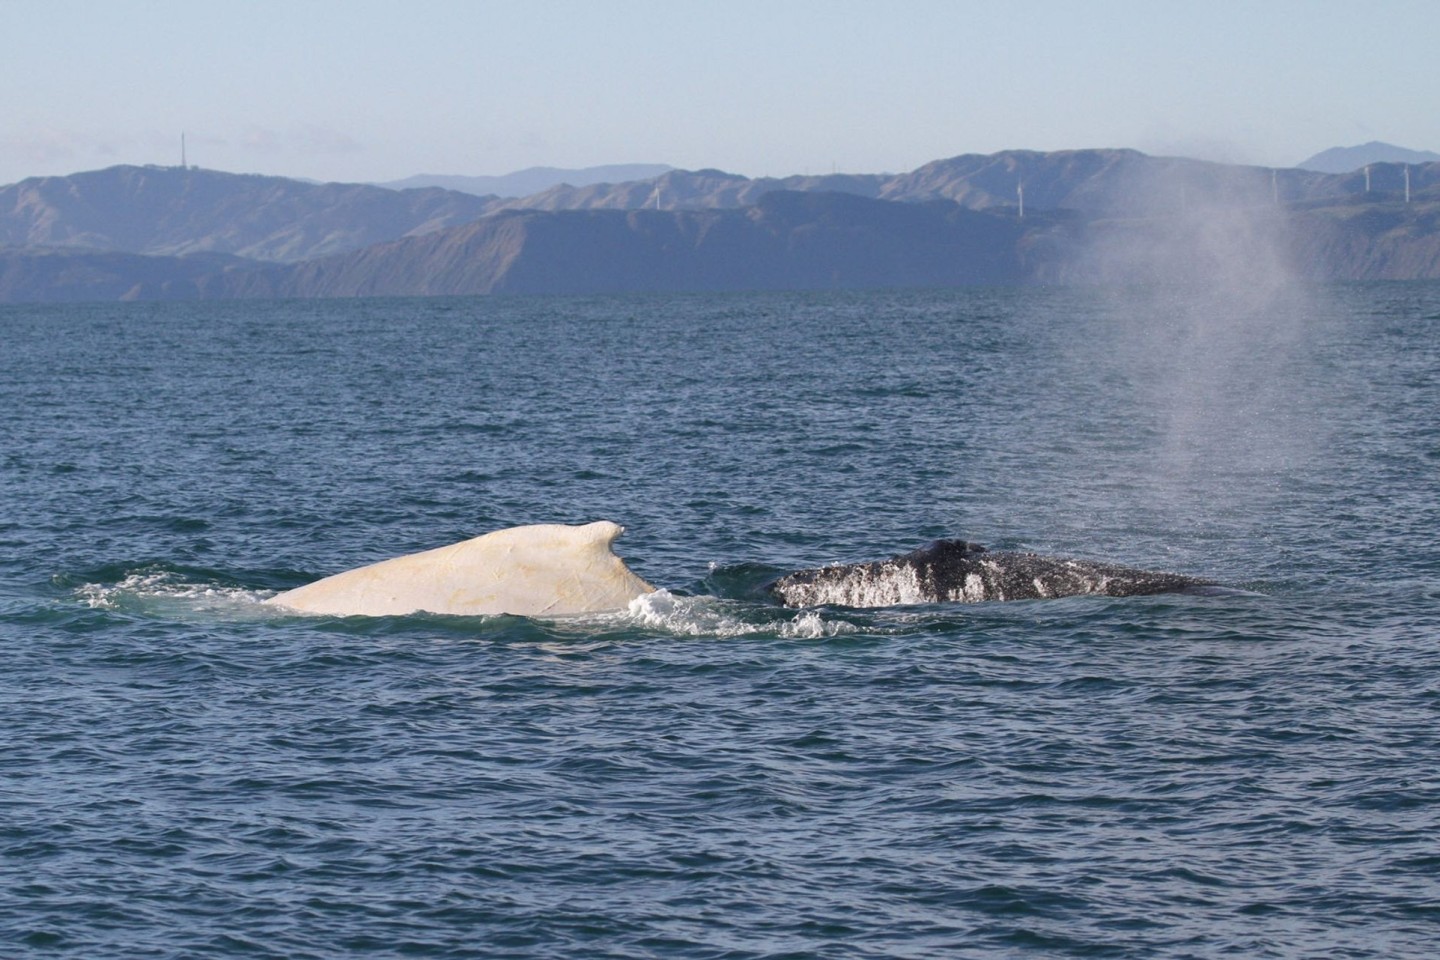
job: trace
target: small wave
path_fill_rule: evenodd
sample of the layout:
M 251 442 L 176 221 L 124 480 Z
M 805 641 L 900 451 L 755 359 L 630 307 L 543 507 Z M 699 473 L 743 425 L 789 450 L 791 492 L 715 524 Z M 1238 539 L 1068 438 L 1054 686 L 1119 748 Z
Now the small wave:
M 751 635 L 768 635 L 796 639 L 821 639 L 858 633 L 862 627 L 845 620 L 829 618 L 812 609 L 777 618 L 780 608 L 706 595 L 678 595 L 662 589 L 633 600 L 625 611 L 562 618 L 547 622 L 564 633 L 571 629 L 637 628 L 682 636 L 724 638 Z M 117 582 L 85 582 L 74 589 L 74 596 L 88 608 L 158 619 L 185 620 L 245 620 L 294 616 L 293 611 L 264 604 L 275 592 L 199 580 L 195 575 L 171 569 L 148 568 L 127 573 Z M 437 615 L 416 614 L 431 621 Z M 509 623 L 515 618 L 505 617 L 499 620 Z
M 798 639 L 821 639 L 860 632 L 860 627 L 844 620 L 824 618 L 818 611 L 801 611 L 792 616 L 775 619 L 775 609 L 711 596 L 681 596 L 662 589 L 632 600 L 624 617 L 636 626 L 684 636 L 729 637 L 763 634 Z
M 149 568 L 131 572 L 115 583 L 85 583 L 76 588 L 75 593 L 81 603 L 93 609 L 127 613 L 167 619 L 188 619 L 194 617 L 209 619 L 251 619 L 272 614 L 273 609 L 262 604 L 273 592 L 197 581 L 180 572 L 168 569 Z

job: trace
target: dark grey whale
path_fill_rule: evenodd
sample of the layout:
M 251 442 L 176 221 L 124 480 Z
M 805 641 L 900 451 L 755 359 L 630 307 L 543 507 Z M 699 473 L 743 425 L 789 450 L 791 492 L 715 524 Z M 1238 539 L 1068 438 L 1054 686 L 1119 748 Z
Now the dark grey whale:
M 823 606 L 875 607 L 948 602 L 979 602 L 1062 597 L 1091 594 L 1117 597 L 1179 592 L 1212 592 L 1213 582 L 1172 573 L 1144 570 L 1113 564 L 1019 552 L 991 552 L 981 545 L 961 540 L 940 539 L 909 553 L 882 560 L 801 570 L 778 578 L 768 588 L 786 607 Z

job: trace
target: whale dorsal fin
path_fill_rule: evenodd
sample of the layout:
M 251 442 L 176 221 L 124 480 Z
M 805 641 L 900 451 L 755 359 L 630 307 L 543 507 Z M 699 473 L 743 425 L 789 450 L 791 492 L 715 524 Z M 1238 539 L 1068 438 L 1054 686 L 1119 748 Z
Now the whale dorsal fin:
M 609 520 L 582 525 L 542 524 L 504 529 L 445 547 L 399 557 L 338 574 L 275 596 L 266 603 L 314 614 L 383 616 L 421 612 L 464 615 L 510 614 L 532 616 L 557 616 L 624 609 L 632 599 L 656 589 L 631 572 L 610 547 L 624 529 Z
M 980 544 L 959 539 L 937 539 L 925 545 L 914 553 L 919 554 L 930 554 L 948 556 L 963 556 L 987 552 L 987 548 Z

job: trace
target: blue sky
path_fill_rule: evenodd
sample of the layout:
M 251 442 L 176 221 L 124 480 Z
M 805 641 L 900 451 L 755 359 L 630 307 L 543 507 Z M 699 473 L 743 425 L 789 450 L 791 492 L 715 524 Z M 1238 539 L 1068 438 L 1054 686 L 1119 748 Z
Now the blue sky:
M 751 2 L 496 0 L 183 0 L 0 0 L 7 40 L 0 64 L 0 183 L 125 163 L 178 164 L 183 130 L 191 163 L 217 169 L 347 181 L 382 181 L 420 173 L 499 174 L 527 167 L 652 162 L 756 175 L 909 170 L 934 158 L 1015 148 L 1121 147 L 1266 165 L 1291 165 L 1327 147 L 1382 140 L 1417 149 L 1440 149 L 1440 4 L 1432 2 L 1092 0 Z

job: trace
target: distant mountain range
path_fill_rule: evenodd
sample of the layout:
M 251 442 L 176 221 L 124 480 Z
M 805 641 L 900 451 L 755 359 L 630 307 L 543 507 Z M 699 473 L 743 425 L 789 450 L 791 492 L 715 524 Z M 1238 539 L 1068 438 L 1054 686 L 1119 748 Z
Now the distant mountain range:
M 398 190 L 434 187 L 482 196 L 509 198 L 525 197 L 561 185 L 583 187 L 601 183 L 620 183 L 654 178 L 672 169 L 668 165 L 646 164 L 610 165 L 576 169 L 535 167 L 499 176 L 421 175 L 376 185 Z
M 120 166 L 63 177 L 32 178 L 0 189 L 0 245 L 78 249 L 153 255 L 223 253 L 256 260 L 289 262 L 353 250 L 367 245 L 471 222 L 491 211 L 496 203 L 465 194 L 436 188 L 402 191 L 352 184 L 318 184 L 276 177 L 232 174 L 194 168 Z
M 457 190 L 314 183 L 186 168 L 118 167 L 65 177 L 34 178 L 0 189 L 0 301 L 528 293 L 1114 282 L 1207 278 L 1223 260 L 1284 262 L 1288 271 L 1317 279 L 1394 279 L 1440 277 L 1440 161 L 1409 166 L 1373 161 L 1367 174 L 1282 170 L 1152 157 L 1128 149 L 967 155 L 936 161 L 909 173 L 753 179 L 713 170 L 670 170 L 640 181 L 553 185 L 525 198 L 480 197 Z M 1402 197 L 1408 168 L 1411 203 Z
M 1440 154 L 1428 151 L 1416 151 L 1376 141 L 1357 146 L 1332 148 L 1315 155 L 1298 165 L 1300 169 L 1324 173 L 1347 173 L 1362 169 L 1367 165 L 1380 163 L 1403 164 L 1424 164 L 1440 161 Z

